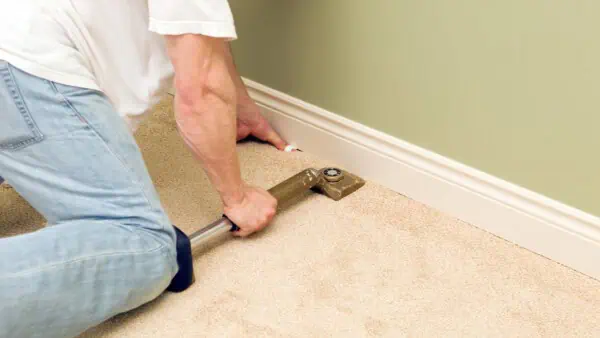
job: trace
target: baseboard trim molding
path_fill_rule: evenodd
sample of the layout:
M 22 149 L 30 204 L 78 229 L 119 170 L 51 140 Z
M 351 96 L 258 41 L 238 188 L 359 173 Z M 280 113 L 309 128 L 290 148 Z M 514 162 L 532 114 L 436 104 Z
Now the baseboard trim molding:
M 266 116 L 277 130 L 289 141 L 303 150 L 329 160 L 367 179 L 387 187 L 408 197 L 426 204 L 525 248 L 594 278 L 600 280 L 600 218 L 528 190 L 409 143 L 398 139 L 248 79 L 244 79 L 251 96 L 264 110 Z

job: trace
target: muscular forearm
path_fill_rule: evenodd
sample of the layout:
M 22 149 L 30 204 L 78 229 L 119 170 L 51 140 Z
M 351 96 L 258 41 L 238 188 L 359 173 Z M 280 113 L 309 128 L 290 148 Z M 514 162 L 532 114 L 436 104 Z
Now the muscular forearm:
M 243 182 L 241 178 L 239 162 L 236 151 L 236 116 L 237 94 L 236 86 L 229 72 L 226 45 L 220 40 L 195 35 L 167 36 L 168 51 L 175 69 L 175 86 L 177 93 L 175 100 L 176 121 L 180 134 L 195 156 L 201 163 L 214 187 L 218 190 L 225 204 L 237 203 L 243 196 Z
M 225 54 L 228 70 L 230 74 L 236 88 L 237 98 L 237 104 L 240 105 L 253 104 L 253 101 L 248 94 L 247 89 L 238 72 L 236 65 L 234 61 L 232 50 L 230 45 L 228 42 L 224 42 Z
M 225 204 L 235 203 L 241 199 L 243 183 L 241 179 L 240 168 L 235 146 L 236 140 L 236 132 L 235 111 L 229 106 L 218 107 L 218 104 L 210 105 L 204 111 L 188 112 L 176 97 L 176 106 L 178 110 L 176 119 L 179 132 L 187 146 L 201 163 L 214 187 L 216 188 Z

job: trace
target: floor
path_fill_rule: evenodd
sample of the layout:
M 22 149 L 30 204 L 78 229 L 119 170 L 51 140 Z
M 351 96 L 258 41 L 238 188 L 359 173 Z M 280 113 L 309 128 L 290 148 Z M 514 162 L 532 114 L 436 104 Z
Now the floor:
M 183 294 L 165 294 L 153 302 L 90 330 L 83 337 L 454 337 L 600 337 L 600 282 L 587 277 L 371 182 L 344 200 L 336 202 L 319 195 L 311 195 L 280 213 L 268 229 L 248 239 L 222 238 L 201 249 L 195 261 L 196 283 Z M 164 204 L 173 221 L 188 233 L 218 218 L 221 212 L 217 197 L 203 173 L 178 138 L 170 113 L 170 101 L 158 107 L 152 119 L 142 127 L 137 136 Z M 244 177 L 255 185 L 267 188 L 307 167 L 336 165 L 303 152 L 285 153 L 255 142 L 246 142 L 239 145 Z M 3 188 L 0 198 L 0 237 L 33 230 L 43 220 L 11 190 Z

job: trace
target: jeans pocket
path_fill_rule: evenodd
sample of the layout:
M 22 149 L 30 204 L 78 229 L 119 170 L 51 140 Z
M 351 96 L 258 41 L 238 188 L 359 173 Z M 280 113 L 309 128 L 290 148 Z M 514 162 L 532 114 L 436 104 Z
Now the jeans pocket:
M 41 141 L 44 137 L 34 120 L 21 94 L 10 67 L 7 63 L 0 63 L 0 150 L 17 150 L 22 149 L 30 145 Z

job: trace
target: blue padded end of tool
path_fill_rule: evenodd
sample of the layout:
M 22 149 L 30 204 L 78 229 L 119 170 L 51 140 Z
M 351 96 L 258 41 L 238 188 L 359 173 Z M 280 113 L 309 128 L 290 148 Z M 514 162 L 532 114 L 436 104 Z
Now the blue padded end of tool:
M 179 269 L 175 276 L 166 290 L 173 292 L 181 292 L 185 290 L 194 283 L 195 280 L 193 266 L 193 259 L 190 241 L 186 234 L 176 227 L 175 228 L 177 237 L 176 241 L 177 257 L 177 261 Z

